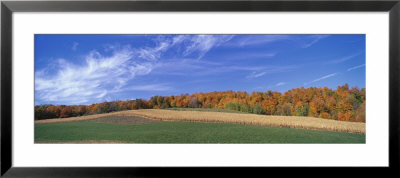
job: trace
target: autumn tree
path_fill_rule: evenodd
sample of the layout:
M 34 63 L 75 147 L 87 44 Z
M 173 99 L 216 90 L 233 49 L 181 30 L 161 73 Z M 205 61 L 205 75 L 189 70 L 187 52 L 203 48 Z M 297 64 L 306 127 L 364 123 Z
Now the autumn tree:
M 173 107 L 210 108 L 215 108 L 233 110 L 249 113 L 272 115 L 295 116 L 306 116 L 345 121 L 365 122 L 366 118 L 366 96 L 365 88 L 360 89 L 356 87 L 350 89 L 346 83 L 345 85 L 339 86 L 334 90 L 326 87 L 322 88 L 313 87 L 307 88 L 302 87 L 289 90 L 283 93 L 275 91 L 268 90 L 264 92 L 256 91 L 249 93 L 242 91 L 228 91 L 203 93 L 183 94 L 176 96 L 152 96 L 149 100 L 141 99 L 121 101 L 105 102 L 88 105 L 72 105 L 68 106 L 62 105 L 39 105 L 34 107 L 35 115 L 35 119 L 43 119 L 73 117 L 91 114 L 95 114 L 134 109 L 147 109 L 149 108 L 162 109 Z

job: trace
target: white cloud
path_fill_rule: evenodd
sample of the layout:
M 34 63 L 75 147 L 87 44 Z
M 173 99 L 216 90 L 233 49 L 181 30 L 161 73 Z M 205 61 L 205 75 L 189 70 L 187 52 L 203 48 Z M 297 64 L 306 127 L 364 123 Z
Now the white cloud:
M 288 72 L 298 67 L 294 66 L 271 66 L 253 67 L 244 67 L 246 66 L 240 67 L 236 66 L 233 68 L 237 68 L 239 70 L 247 70 L 254 71 L 245 77 L 249 79 L 253 78 L 257 78 L 263 76 L 267 74 L 275 73 Z M 234 67 L 230 67 L 231 69 Z
M 71 49 L 74 51 L 76 51 L 79 44 L 80 43 L 74 42 Z
M 321 77 L 309 82 L 305 83 L 304 84 L 304 85 L 308 85 L 308 84 L 316 82 L 329 78 L 337 75 L 339 73 L 331 73 L 333 74 L 329 74 Z
M 151 84 L 147 85 L 133 86 L 125 88 L 124 90 L 129 91 L 165 91 L 172 90 L 172 87 L 168 86 L 170 85 L 164 84 Z
M 228 60 L 243 60 L 260 59 L 267 59 L 275 57 L 277 54 L 276 52 L 272 52 L 256 53 L 252 53 L 244 52 L 246 53 L 241 53 L 223 54 L 225 55 L 221 58 L 219 59 Z
M 85 57 L 85 61 L 83 65 L 77 65 L 70 63 L 66 60 L 60 59 L 58 64 L 59 70 L 55 73 L 50 75 L 47 68 L 40 70 L 35 73 L 35 85 L 36 97 L 43 102 L 55 102 L 65 104 L 80 104 L 97 99 L 100 100 L 111 91 L 125 86 L 127 82 L 135 77 L 135 76 L 148 74 L 152 69 L 152 64 L 144 62 L 139 63 L 135 58 L 133 49 L 128 47 L 123 49 L 115 50 L 111 56 L 103 56 L 99 51 L 92 51 Z
M 197 54 L 198 59 L 204 56 L 211 49 L 231 39 L 232 35 L 180 35 L 172 38 L 165 38 L 161 36 L 155 39 L 156 45 L 153 47 L 131 48 L 130 46 L 119 47 L 118 45 L 110 45 L 106 46 L 105 52 L 110 52 L 113 54 L 106 56 L 99 51 L 94 50 L 88 53 L 85 57 L 84 63 L 79 65 L 70 62 L 64 59 L 59 59 L 57 64 L 52 64 L 47 67 L 35 72 L 35 96 L 40 103 L 81 104 L 88 102 L 99 101 L 110 96 L 106 96 L 115 91 L 129 90 L 136 91 L 140 90 L 157 91 L 163 91 L 171 89 L 171 87 L 164 85 L 127 86 L 128 82 L 137 76 L 150 74 L 161 62 L 159 60 L 165 52 L 176 45 L 184 43 L 183 48 L 184 53 L 176 54 L 179 56 Z M 74 43 L 71 49 L 76 50 L 78 43 Z
M 184 40 L 185 40 L 186 36 L 187 35 L 177 35 L 179 36 L 175 36 L 172 40 L 172 45 L 174 45 L 180 43 Z
M 161 57 L 162 52 L 165 52 L 170 46 L 171 45 L 167 42 L 163 41 L 157 47 L 153 48 L 147 47 L 148 48 L 143 48 L 138 51 L 140 57 L 147 60 L 154 61 Z
M 233 36 L 231 35 L 197 35 L 193 36 L 192 35 L 184 37 L 180 37 L 179 42 L 189 41 L 189 45 L 186 46 L 186 50 L 184 51 L 183 55 L 186 56 L 190 54 L 197 53 L 198 55 L 197 59 L 199 59 L 203 57 L 206 53 L 214 47 L 217 47 L 233 38 Z
M 364 64 L 360 64 L 362 65 L 355 66 L 347 69 L 347 71 L 349 71 L 357 69 L 362 67 L 366 65 Z
M 287 71 L 294 67 L 288 66 L 248 66 L 230 65 L 228 66 L 224 63 L 213 62 L 201 60 L 187 59 L 177 59 L 179 60 L 173 59 L 175 60 L 162 61 L 158 62 L 154 67 L 154 69 L 157 69 L 152 71 L 152 74 L 161 75 L 166 75 L 189 76 L 202 76 L 220 74 L 236 71 L 256 72 L 260 73 L 265 72 L 265 74 L 278 72 L 282 72 Z
M 232 43 L 226 44 L 229 46 L 233 46 L 238 47 L 255 45 L 262 44 L 266 44 L 284 40 L 286 40 L 290 39 L 290 35 L 252 35 L 240 38 L 239 38 Z
M 301 48 L 308 48 L 319 42 L 321 40 L 330 36 L 331 35 L 278 35 L 249 35 L 245 37 L 240 37 L 235 39 L 230 43 L 226 44 L 226 46 L 237 47 L 249 46 L 263 44 L 268 44 L 276 42 L 285 41 L 289 41 L 294 42 Z
M 286 83 L 284 82 L 280 82 L 274 85 L 262 86 L 255 87 L 252 89 L 256 90 L 260 90 L 261 89 L 262 90 L 271 89 L 281 86 L 286 85 Z
M 276 87 L 285 85 L 287 83 L 283 82 L 280 82 L 275 85 Z
M 157 38 L 158 47 L 154 48 L 143 48 L 139 50 L 139 57 L 152 61 L 156 60 L 161 57 L 162 54 L 169 49 L 176 46 L 176 45 L 183 44 L 180 48 L 182 48 L 180 53 L 176 55 L 181 56 L 197 55 L 196 59 L 201 59 L 205 54 L 213 48 L 217 47 L 233 38 L 233 35 L 178 35 L 171 38 L 167 38 L 161 37 Z M 175 50 L 178 52 L 181 50 Z
M 321 40 L 330 36 L 331 35 L 311 35 L 310 38 L 311 38 L 311 42 L 306 43 L 301 46 L 303 48 L 308 48 L 315 44 Z
M 253 72 L 247 76 L 245 77 L 248 78 L 257 78 L 265 75 L 267 72 L 263 72 L 257 73 L 258 72 Z
M 360 52 L 358 53 L 357 53 L 347 56 L 333 60 L 329 61 L 326 63 L 324 64 L 332 64 L 341 63 L 349 60 L 361 54 Z

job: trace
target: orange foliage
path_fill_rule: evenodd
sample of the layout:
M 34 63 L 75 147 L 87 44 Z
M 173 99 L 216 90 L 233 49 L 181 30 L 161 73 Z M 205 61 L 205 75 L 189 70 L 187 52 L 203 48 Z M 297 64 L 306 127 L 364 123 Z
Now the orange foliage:
M 223 92 L 195 93 L 191 95 L 185 94 L 177 96 L 155 96 L 147 100 L 142 99 L 99 103 L 87 106 L 83 105 L 64 106 L 44 105 L 35 106 L 35 119 L 61 118 L 125 110 L 154 108 L 155 109 L 162 109 L 172 107 L 188 107 L 228 109 L 251 113 L 273 115 L 306 116 L 317 117 L 344 121 L 365 122 L 365 88 L 361 89 L 355 88 L 349 89 L 348 84 L 342 86 L 338 86 L 335 91 L 326 87 L 322 88 L 310 87 L 312 88 L 295 88 L 283 93 L 275 91 L 257 92 L 256 91 L 249 93 L 240 91 L 236 92 L 230 90 Z

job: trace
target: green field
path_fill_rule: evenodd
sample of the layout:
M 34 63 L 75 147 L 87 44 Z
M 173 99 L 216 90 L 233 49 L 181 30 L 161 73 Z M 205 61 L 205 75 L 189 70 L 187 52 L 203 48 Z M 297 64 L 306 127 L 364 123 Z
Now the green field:
M 154 122 L 142 124 L 126 124 L 106 123 L 91 121 L 68 122 L 60 123 L 35 124 L 35 143 L 59 143 L 63 142 L 74 143 L 95 143 L 98 141 L 106 142 L 149 143 L 365 143 L 365 134 L 354 134 L 348 133 L 286 128 L 281 128 L 258 126 L 233 124 L 217 123 L 185 122 Z

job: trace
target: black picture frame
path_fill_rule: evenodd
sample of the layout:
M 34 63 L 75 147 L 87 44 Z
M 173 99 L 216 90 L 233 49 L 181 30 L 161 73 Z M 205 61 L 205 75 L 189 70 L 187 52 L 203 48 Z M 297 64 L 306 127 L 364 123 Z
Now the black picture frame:
M 154 11 L 177 11 L 181 12 L 190 11 L 201 11 L 205 12 L 220 11 L 232 12 L 239 11 L 265 11 L 322 12 L 389 12 L 389 109 L 389 167 L 371 168 L 363 169 L 362 171 L 374 170 L 391 171 L 399 169 L 399 112 L 400 90 L 399 86 L 400 76 L 400 0 L 366 0 L 362 1 L 348 0 L 344 1 L 320 0 L 312 0 L 292 1 L 288 0 L 234 1 L 189 1 L 184 1 L 1 1 L 1 8 L 1 108 L 1 176 L 10 177 L 114 177 L 171 176 L 175 176 L 184 173 L 199 175 L 215 174 L 208 171 L 216 171 L 222 173 L 237 174 L 244 168 L 210 168 L 165 168 L 159 167 L 155 168 L 123 167 L 83 167 L 47 168 L 29 168 L 13 167 L 12 162 L 12 60 L 12 22 L 13 12 L 99 12 Z M 252 168 L 243 175 L 259 173 L 265 174 L 266 168 Z M 275 167 L 274 171 L 268 167 L 269 175 L 273 172 L 287 172 L 281 168 Z M 309 169 L 303 170 L 296 169 L 297 173 L 305 173 L 310 171 Z M 340 172 L 329 170 L 331 175 L 340 174 Z

